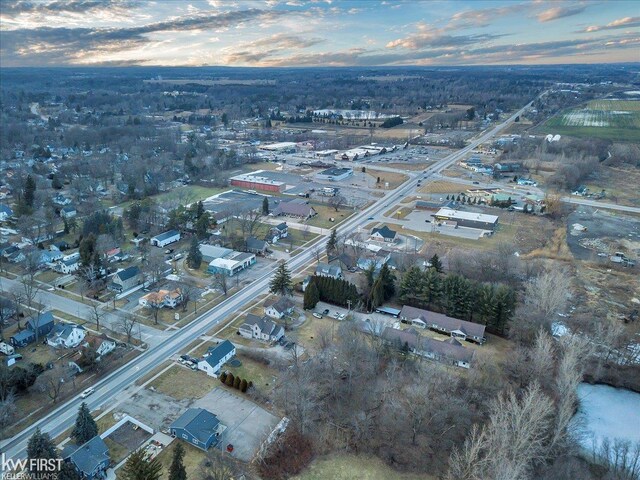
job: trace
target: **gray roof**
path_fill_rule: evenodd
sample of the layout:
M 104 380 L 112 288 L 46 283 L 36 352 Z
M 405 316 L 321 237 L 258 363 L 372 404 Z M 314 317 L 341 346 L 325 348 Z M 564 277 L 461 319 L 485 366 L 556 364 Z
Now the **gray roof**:
M 291 215 L 303 217 L 307 217 L 311 215 L 314 211 L 312 207 L 305 203 L 301 203 L 293 200 L 288 202 L 281 202 L 273 211 L 274 215 L 286 214 Z
M 411 350 L 416 349 L 419 344 L 420 340 L 419 334 L 415 330 L 411 329 L 403 330 L 386 327 L 382 333 L 382 338 L 387 341 L 396 344 L 400 347 L 407 345 Z
M 246 241 L 247 249 L 252 250 L 263 250 L 267 248 L 267 242 L 258 239 L 254 237 L 249 237 Z
M 283 222 L 279 224 L 274 227 L 280 231 L 283 231 L 288 229 L 286 222 Z
M 35 328 L 41 328 L 49 324 L 54 324 L 54 319 L 51 311 L 48 311 L 41 314 L 34 319 L 29 319 L 27 322 L 27 327 L 33 331 L 35 331 Z
M 204 257 L 215 259 L 216 258 L 221 258 L 233 252 L 234 250 L 223 247 L 205 244 L 199 246 L 200 251 Z
M 411 320 L 419 318 L 426 322 L 428 326 L 436 325 L 441 327 L 450 332 L 455 330 L 459 330 L 469 336 L 473 336 L 481 338 L 485 335 L 485 326 L 475 323 L 449 317 L 445 315 L 409 306 L 404 306 L 401 311 L 400 317 Z
M 202 408 L 190 408 L 171 424 L 170 428 L 175 429 L 183 429 L 204 444 L 208 443 L 212 436 L 216 435 L 220 422 L 216 415 Z
M 158 241 L 163 241 L 170 238 L 180 234 L 180 232 L 176 230 L 172 230 L 165 232 L 153 237 L 152 238 Z
M 235 349 L 235 346 L 228 340 L 226 340 L 214 347 L 208 348 L 208 355 L 204 360 L 212 366 L 217 366 L 223 357 L 224 357 Z
M 342 273 L 342 269 L 339 266 L 331 265 L 324 263 L 320 263 L 316 266 L 315 274 L 318 275 L 337 277 Z
M 268 317 L 260 317 L 256 315 L 252 314 L 248 314 L 247 319 L 243 327 L 247 327 L 250 329 L 255 325 L 257 325 L 262 333 L 271 336 L 277 334 L 282 327 L 273 321 Z
M 285 297 L 280 297 L 276 299 L 270 299 L 264 302 L 265 307 L 273 306 L 278 312 L 284 312 L 288 310 L 294 306 L 293 302 L 289 298 Z
M 58 323 L 49 334 L 48 336 L 53 339 L 54 338 L 61 338 L 65 340 L 71 335 L 74 329 L 80 329 L 84 330 L 84 327 L 80 326 L 76 324 L 68 324 Z
M 374 228 L 372 231 L 372 235 L 376 233 L 379 233 L 383 238 L 388 239 L 394 239 L 396 235 L 396 231 L 392 230 L 388 227 L 385 225 L 382 227 L 378 228 Z
M 440 341 L 429 338 L 425 338 L 423 341 L 422 348 L 424 352 L 431 353 L 442 358 L 447 358 L 452 360 L 470 363 L 474 356 L 474 350 L 462 346 L 462 344 L 455 339 L 451 338 L 445 341 Z
M 116 275 L 121 281 L 125 281 L 134 277 L 138 275 L 140 272 L 139 268 L 136 266 L 131 266 L 127 268 L 122 270 L 121 271 L 116 273 Z
M 93 473 L 97 466 L 106 461 L 110 461 L 109 454 L 109 450 L 103 439 L 98 436 L 96 436 L 77 449 L 67 457 L 74 463 L 80 472 L 87 474 Z

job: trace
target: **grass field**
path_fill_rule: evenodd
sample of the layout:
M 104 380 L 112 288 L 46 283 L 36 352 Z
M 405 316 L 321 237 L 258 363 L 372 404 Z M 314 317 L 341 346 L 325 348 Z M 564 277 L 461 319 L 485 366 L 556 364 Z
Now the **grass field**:
M 385 182 L 389 182 L 389 189 L 394 189 L 403 183 L 408 180 L 408 176 L 403 174 L 392 172 L 383 171 L 379 171 L 374 169 L 367 169 L 367 173 L 371 176 L 376 180 L 379 176 L 381 180 L 379 185 L 384 189 Z
M 640 101 L 626 100 L 594 100 L 587 103 L 584 107 L 569 110 L 552 117 L 542 126 L 542 130 L 547 132 L 582 137 L 592 137 L 625 141 L 640 141 Z
M 201 450 L 193 446 L 187 442 L 182 441 L 181 443 L 185 450 L 185 455 L 183 459 L 183 463 L 185 467 L 186 473 L 188 479 L 195 479 L 200 477 L 200 464 L 204 459 L 206 454 Z M 169 470 L 173 456 L 173 451 L 179 440 L 175 440 L 171 445 L 160 452 L 157 457 L 156 457 L 163 467 L 162 472 L 161 479 L 169 479 Z
M 196 371 L 177 365 L 175 365 L 162 375 L 153 381 L 150 385 L 160 392 L 177 399 L 189 399 L 200 398 L 220 384 L 217 380 L 201 371 Z
M 467 186 L 456 183 L 444 181 L 437 181 L 433 182 L 430 182 L 422 186 L 418 191 L 421 193 L 459 193 L 466 190 Z
M 224 370 L 228 371 L 237 377 L 244 378 L 248 381 L 252 381 L 256 387 L 263 389 L 271 389 L 274 385 L 274 378 L 276 378 L 278 372 L 259 362 L 252 360 L 240 353 L 237 357 L 242 363 L 242 365 L 238 367 L 225 366 Z
M 321 457 L 315 460 L 305 472 L 293 478 L 295 480 L 386 480 L 390 479 L 403 480 L 435 480 L 436 477 L 425 474 L 411 474 L 398 472 L 386 465 L 378 457 L 368 456 L 344 455 L 332 455 L 325 457 Z

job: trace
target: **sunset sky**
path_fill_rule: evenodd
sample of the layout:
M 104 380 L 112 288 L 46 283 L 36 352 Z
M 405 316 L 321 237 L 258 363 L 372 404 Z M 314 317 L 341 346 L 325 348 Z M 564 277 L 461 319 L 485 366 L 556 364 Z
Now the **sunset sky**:
M 0 0 L 0 66 L 138 65 L 196 66 L 354 66 L 532 64 L 640 62 L 640 5 L 634 1 L 496 1 L 340 0 L 193 0 L 74 0 L 36 1 Z

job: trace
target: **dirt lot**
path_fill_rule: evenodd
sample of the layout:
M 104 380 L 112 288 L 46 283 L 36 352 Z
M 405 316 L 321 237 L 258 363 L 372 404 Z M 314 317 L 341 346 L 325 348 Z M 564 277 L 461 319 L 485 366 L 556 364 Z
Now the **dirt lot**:
M 604 189 L 607 197 L 606 201 L 627 205 L 636 206 L 640 206 L 640 196 L 638 193 L 638 187 L 640 184 L 640 169 L 631 167 L 613 167 L 609 166 L 602 169 L 593 180 L 589 180 L 585 185 L 591 192 L 597 193 Z
M 374 169 L 367 169 L 367 173 L 376 181 L 379 176 L 381 180 L 379 184 L 380 188 L 385 188 L 385 182 L 389 182 L 389 189 L 394 189 L 403 183 L 408 180 L 408 176 L 403 174 L 392 172 L 383 171 L 379 171 Z
M 194 406 L 204 408 L 216 414 L 222 423 L 227 426 L 221 441 L 222 445 L 233 444 L 234 448 L 232 456 L 243 461 L 250 461 L 261 444 L 277 424 L 280 419 L 247 399 L 242 393 L 233 393 L 225 387 L 221 386 L 212 391 L 204 397 L 196 401 Z
M 142 389 L 118 407 L 118 410 L 126 413 L 153 428 L 158 430 L 164 427 L 168 427 L 170 423 L 180 416 L 191 405 L 192 401 L 184 399 L 176 399 L 170 396 L 160 392 L 155 392 L 149 389 Z
M 128 454 L 136 449 L 152 436 L 151 434 L 140 428 L 134 429 L 134 424 L 127 422 L 109 435 L 105 440 L 109 447 L 111 459 L 116 464 L 125 458 Z
M 421 193 L 444 193 L 442 194 L 459 193 L 467 188 L 465 186 L 460 184 L 452 182 L 438 180 L 434 182 L 430 182 L 422 186 L 418 191 Z

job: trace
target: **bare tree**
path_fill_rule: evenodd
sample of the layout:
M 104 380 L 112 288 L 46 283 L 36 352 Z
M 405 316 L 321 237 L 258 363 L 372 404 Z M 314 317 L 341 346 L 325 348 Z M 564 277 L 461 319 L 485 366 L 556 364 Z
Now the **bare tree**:
M 131 340 L 135 331 L 137 325 L 139 326 L 138 316 L 132 313 L 124 313 L 119 315 L 115 325 L 115 329 L 120 332 L 124 334 L 127 338 L 127 343 L 131 344 Z
M 228 286 L 229 278 L 225 273 L 221 272 L 217 272 L 213 274 L 212 284 L 215 288 L 219 288 L 223 292 L 224 296 L 227 296 L 229 285 Z
M 100 332 L 100 324 L 102 320 L 106 315 L 106 311 L 102 310 L 101 305 L 94 301 L 91 301 L 90 308 L 90 320 L 96 324 L 96 329 Z
M 319 264 L 321 259 L 324 252 L 322 248 L 319 246 L 313 246 L 311 250 L 313 256 L 318 264 Z
M 336 195 L 334 196 L 329 198 L 328 203 L 328 205 L 335 209 L 336 212 L 345 205 L 346 201 L 345 197 L 341 195 Z
M 157 325 L 158 323 L 159 312 L 163 307 L 163 300 L 157 297 L 151 298 L 147 300 L 147 307 L 151 309 L 152 315 L 154 320 L 154 324 Z
M 167 270 L 167 265 L 165 264 L 162 251 L 159 249 L 157 249 L 151 253 L 148 258 L 144 269 L 146 272 L 148 277 L 152 284 L 156 283 L 162 278 L 162 274 Z
M 35 383 L 35 387 L 40 391 L 44 393 L 55 403 L 63 392 L 68 380 L 68 373 L 66 369 L 60 365 L 56 365 L 51 369 L 39 375 Z
M 261 212 L 258 210 L 250 210 L 238 212 L 235 216 L 239 224 L 241 231 L 242 237 L 245 242 L 248 237 L 254 236 L 256 229 L 260 223 L 261 216 Z

